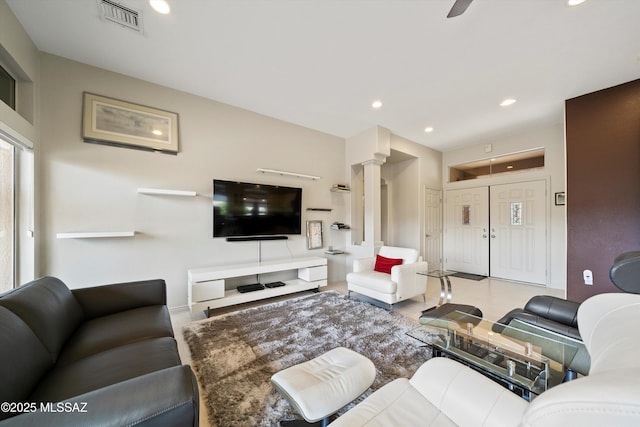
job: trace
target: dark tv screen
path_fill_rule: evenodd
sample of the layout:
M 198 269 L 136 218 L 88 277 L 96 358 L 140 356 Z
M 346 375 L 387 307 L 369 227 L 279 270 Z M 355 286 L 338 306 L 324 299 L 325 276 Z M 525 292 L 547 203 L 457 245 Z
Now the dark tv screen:
M 297 234 L 301 234 L 301 222 L 302 188 L 297 188 L 220 180 L 213 180 L 213 237 L 236 237 Z

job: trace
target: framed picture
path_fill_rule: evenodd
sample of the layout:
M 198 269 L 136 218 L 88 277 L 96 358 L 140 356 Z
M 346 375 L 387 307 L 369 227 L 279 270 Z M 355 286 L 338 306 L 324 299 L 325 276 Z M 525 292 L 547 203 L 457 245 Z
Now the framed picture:
M 86 142 L 104 144 L 151 151 L 158 151 L 177 155 L 178 149 L 178 114 L 85 92 L 83 96 L 82 139 Z
M 306 222 L 307 230 L 307 249 L 318 249 L 323 247 L 322 221 L 318 220 L 310 220 Z
M 558 192 L 556 193 L 555 194 L 555 205 L 565 205 L 566 203 L 565 196 L 565 192 Z

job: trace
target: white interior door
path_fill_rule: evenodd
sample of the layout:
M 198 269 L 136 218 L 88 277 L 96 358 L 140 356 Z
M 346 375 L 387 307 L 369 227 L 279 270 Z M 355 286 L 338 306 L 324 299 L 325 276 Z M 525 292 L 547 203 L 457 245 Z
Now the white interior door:
M 442 199 L 440 190 L 425 188 L 425 223 L 424 227 L 425 233 L 424 243 L 425 261 L 427 261 L 429 270 L 437 270 L 442 269 L 442 229 L 443 225 L 442 220 Z
M 491 186 L 490 194 L 491 230 L 490 238 L 491 262 L 490 269 L 492 277 L 541 284 L 546 284 L 547 258 L 547 207 L 546 184 L 545 180 Z
M 449 270 L 488 276 L 489 272 L 489 190 L 487 186 L 474 188 L 455 190 L 448 190 L 445 194 L 445 227 L 444 240 L 445 268 Z

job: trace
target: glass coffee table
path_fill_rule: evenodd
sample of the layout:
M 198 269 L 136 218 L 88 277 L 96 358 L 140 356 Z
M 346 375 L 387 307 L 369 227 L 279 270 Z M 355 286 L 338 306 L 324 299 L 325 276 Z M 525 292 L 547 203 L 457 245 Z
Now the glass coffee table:
M 567 367 L 577 352 L 577 348 L 569 343 L 558 341 L 527 331 L 491 322 L 459 311 L 454 311 L 440 318 L 436 318 L 408 332 L 408 335 L 432 347 L 433 357 L 450 357 L 478 371 L 509 389 L 529 401 L 547 389 L 562 382 L 567 374 Z

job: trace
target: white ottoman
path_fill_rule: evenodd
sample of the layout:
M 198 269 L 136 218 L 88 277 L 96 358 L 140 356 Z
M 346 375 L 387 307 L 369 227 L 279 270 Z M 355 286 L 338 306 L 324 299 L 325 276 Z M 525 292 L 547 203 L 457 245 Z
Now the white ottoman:
M 353 351 L 343 347 L 337 347 L 314 359 L 285 369 L 273 375 L 271 379 L 274 386 L 307 422 L 312 423 L 322 421 L 322 425 L 327 425 L 330 416 L 359 396 L 371 386 L 376 374 L 375 366 L 369 359 Z

